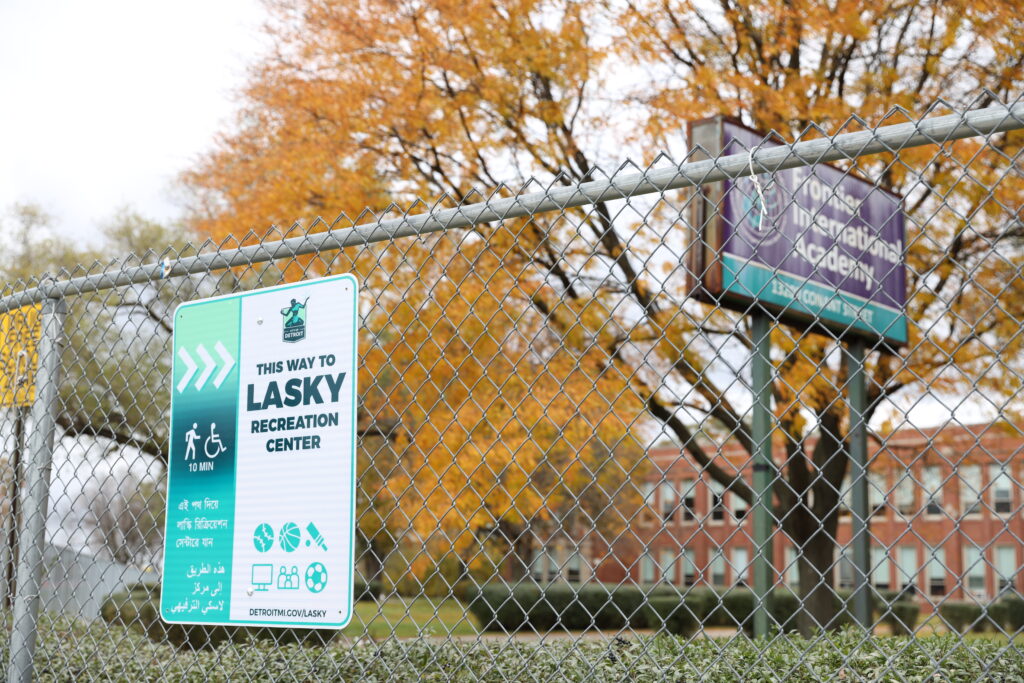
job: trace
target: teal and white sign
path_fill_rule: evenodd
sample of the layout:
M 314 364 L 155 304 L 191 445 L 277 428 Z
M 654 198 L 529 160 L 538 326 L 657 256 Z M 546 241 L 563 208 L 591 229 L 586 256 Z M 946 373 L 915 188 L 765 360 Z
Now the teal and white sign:
M 351 619 L 353 598 L 357 345 L 357 281 L 349 274 L 187 303 L 176 309 L 174 324 L 170 449 L 161 614 L 170 623 L 342 628 Z

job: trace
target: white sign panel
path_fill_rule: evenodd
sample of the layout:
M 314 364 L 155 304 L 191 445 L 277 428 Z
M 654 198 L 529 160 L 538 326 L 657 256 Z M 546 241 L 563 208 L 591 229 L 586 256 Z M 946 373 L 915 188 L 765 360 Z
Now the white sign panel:
M 182 623 L 342 628 L 351 618 L 353 599 L 357 346 L 357 282 L 350 274 L 183 304 L 175 313 L 170 462 L 161 613 L 167 622 Z

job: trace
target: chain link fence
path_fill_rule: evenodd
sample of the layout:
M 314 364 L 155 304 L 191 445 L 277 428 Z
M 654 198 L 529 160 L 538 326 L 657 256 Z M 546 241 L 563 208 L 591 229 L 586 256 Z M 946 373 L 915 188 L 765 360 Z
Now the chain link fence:
M 555 177 L 480 195 L 243 236 L 220 243 L 189 243 L 5 285 L 2 294 L 2 576 L 7 642 L 2 653 L 9 680 L 48 679 L 433 680 L 902 678 L 911 664 L 920 675 L 979 681 L 1021 671 L 1024 610 L 1023 417 L 1024 226 L 1021 157 L 1024 104 L 980 99 L 976 108 L 935 107 L 825 132 L 811 127 L 800 141 L 736 138 L 728 148 L 692 143 L 688 157 L 596 171 L 581 185 Z M 170 626 L 159 618 L 173 311 L 181 302 L 346 272 L 360 280 L 356 615 L 340 633 Z M 862 297 L 845 323 L 805 315 L 832 302 L 799 281 L 763 308 L 715 292 L 707 277 L 725 249 L 707 231 L 730 207 L 760 245 L 805 195 L 818 203 L 787 250 L 799 252 L 814 272 L 876 289 L 905 262 L 905 339 L 897 339 L 898 309 L 875 344 L 855 335 L 870 317 Z M 906 240 L 886 274 L 840 261 L 839 249 L 809 252 L 799 238 L 822 230 L 841 243 L 869 202 L 844 190 L 853 177 L 867 196 L 901 197 Z

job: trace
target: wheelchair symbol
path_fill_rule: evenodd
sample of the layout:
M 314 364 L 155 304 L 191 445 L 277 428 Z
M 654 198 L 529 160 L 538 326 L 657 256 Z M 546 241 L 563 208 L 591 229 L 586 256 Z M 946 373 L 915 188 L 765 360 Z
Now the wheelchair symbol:
M 204 441 L 204 451 L 206 456 L 211 459 L 215 458 L 228 449 L 222 442 L 219 435 L 216 432 L 216 424 L 211 422 L 210 429 L 210 435 Z

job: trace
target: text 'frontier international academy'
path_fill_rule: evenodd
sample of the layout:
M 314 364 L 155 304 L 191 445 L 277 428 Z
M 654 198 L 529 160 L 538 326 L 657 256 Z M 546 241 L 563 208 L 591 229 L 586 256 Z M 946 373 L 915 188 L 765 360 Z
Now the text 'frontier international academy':
M 830 271 L 845 279 L 861 282 L 868 288 L 874 287 L 892 269 L 886 269 L 886 273 L 876 273 L 876 264 L 864 262 L 852 257 L 849 252 L 838 247 L 844 246 L 868 256 L 885 261 L 894 267 L 901 262 L 902 246 L 872 233 L 865 225 L 854 222 L 861 220 L 858 214 L 862 202 L 839 187 L 832 188 L 812 176 L 808 176 L 801 186 L 798 197 L 819 205 L 824 201 L 831 210 L 847 215 L 845 219 L 838 219 L 811 212 L 797 202 L 792 208 L 795 212 L 794 220 L 797 226 L 806 230 L 797 237 L 794 244 L 794 252 L 815 268 Z M 816 234 L 828 240 L 831 244 L 821 245 L 806 239 L 809 234 Z

